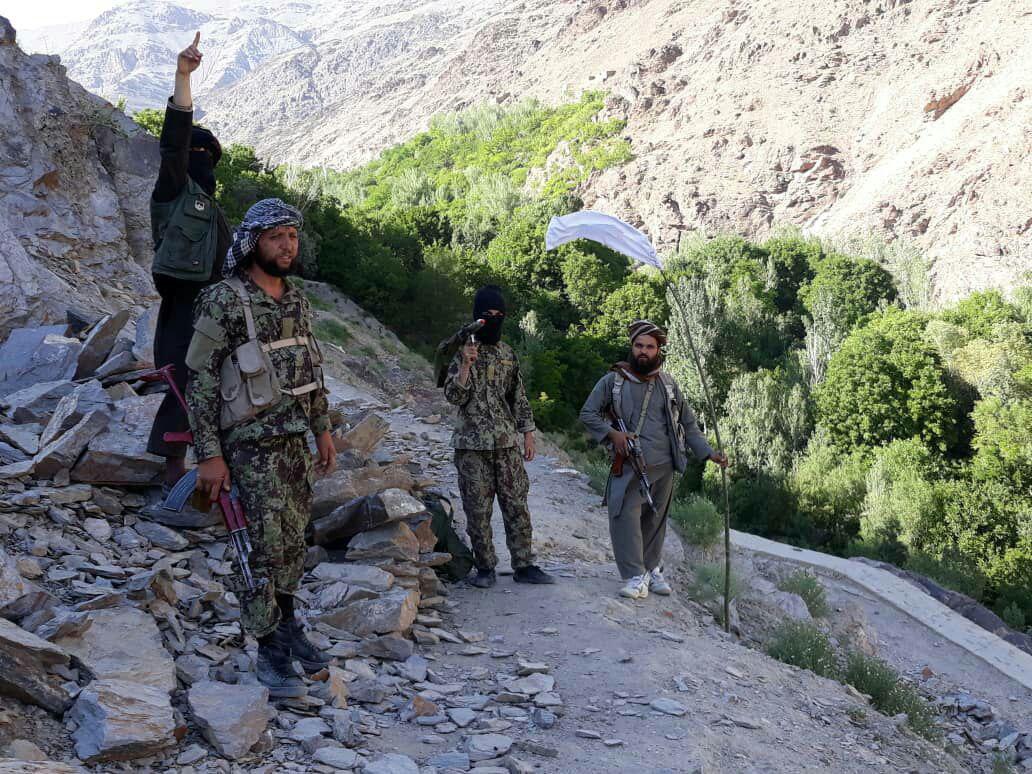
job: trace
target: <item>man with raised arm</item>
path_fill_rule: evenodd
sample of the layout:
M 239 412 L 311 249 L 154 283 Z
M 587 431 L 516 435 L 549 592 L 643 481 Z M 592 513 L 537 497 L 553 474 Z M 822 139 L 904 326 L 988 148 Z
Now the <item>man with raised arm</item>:
M 618 476 L 615 466 L 607 484 L 606 494 L 613 550 L 619 572 L 625 583 L 619 594 L 632 599 L 646 598 L 649 592 L 669 596 L 671 587 L 663 575 L 661 563 L 667 516 L 673 491 L 675 471 L 682 472 L 686 469 L 688 449 L 699 459 L 712 461 L 725 468 L 727 457 L 713 450 L 698 426 L 694 412 L 685 402 L 675 380 L 662 369 L 664 357 L 660 349 L 667 341 L 666 331 L 647 320 L 636 320 L 628 328 L 631 349 L 628 361 L 618 362 L 596 384 L 580 412 L 580 419 L 595 442 L 607 443 L 624 464 Z M 643 481 L 635 461 L 645 473 L 652 505 L 645 494 Z M 624 421 L 628 433 L 614 427 L 614 417 Z M 640 453 L 636 460 L 631 459 L 635 445 Z
M 221 209 L 215 202 L 215 168 L 221 156 L 221 146 L 210 130 L 192 124 L 193 113 L 191 75 L 199 66 L 203 56 L 198 48 L 201 35 L 198 31 L 192 44 L 179 53 L 173 94 L 167 103 L 160 141 L 160 170 L 151 198 L 152 232 L 155 250 L 152 272 L 155 286 L 161 298 L 154 340 L 155 366 L 174 365 L 174 377 L 182 392 L 186 383 L 185 357 L 192 333 L 192 316 L 194 304 L 201 290 L 220 279 L 222 258 L 229 248 L 231 233 Z M 169 487 L 185 473 L 186 444 L 165 442 L 164 433 L 186 431 L 189 427 L 187 418 L 171 391 L 159 406 L 150 434 L 147 451 L 166 459 L 165 486 Z
M 452 440 L 460 490 L 475 561 L 476 574 L 469 582 L 476 587 L 487 588 L 495 585 L 497 557 L 494 549 L 491 522 L 495 498 L 499 501 L 515 582 L 550 585 L 555 579 L 533 564 L 531 518 L 527 503 L 529 480 L 523 463 L 535 457 L 534 421 L 521 376 L 518 359 L 510 346 L 501 340 L 506 306 L 500 287 L 487 285 L 476 292 L 472 319 L 484 319 L 485 324 L 476 335 L 476 341 L 470 340 L 455 355 L 444 384 L 445 398 L 459 409 L 459 420 Z
M 254 551 L 250 561 L 257 588 L 237 584 L 243 630 L 258 640 L 257 676 L 274 697 L 298 697 L 307 692 L 291 665 L 295 658 L 311 674 L 325 667 L 329 660 L 309 642 L 294 615 L 294 595 L 302 575 L 306 550 L 305 531 L 311 514 L 313 467 L 306 434 L 313 432 L 319 456 L 315 471 L 323 475 L 331 473 L 337 464 L 321 367 L 322 358 L 312 331 L 310 305 L 301 287 L 288 278 L 297 260 L 302 213 L 277 199 L 265 199 L 251 207 L 235 234 L 223 267 L 226 279 L 203 292 L 198 302 L 186 361 L 191 371 L 187 394 L 198 466 L 198 486 L 214 501 L 221 491 L 236 488 L 247 519 Z

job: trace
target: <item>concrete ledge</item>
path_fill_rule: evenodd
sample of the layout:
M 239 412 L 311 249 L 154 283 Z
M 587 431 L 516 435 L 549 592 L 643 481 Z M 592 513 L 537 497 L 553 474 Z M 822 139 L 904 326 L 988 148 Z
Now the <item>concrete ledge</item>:
M 1032 656 L 980 627 L 934 599 L 913 585 L 883 570 L 860 563 L 810 550 L 798 548 L 733 530 L 732 542 L 735 547 L 833 572 L 855 583 L 948 640 L 963 648 L 1013 680 L 1032 690 Z

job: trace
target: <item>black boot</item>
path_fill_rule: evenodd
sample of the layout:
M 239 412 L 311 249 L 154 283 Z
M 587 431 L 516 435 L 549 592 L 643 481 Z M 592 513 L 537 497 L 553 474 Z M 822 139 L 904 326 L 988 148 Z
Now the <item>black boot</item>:
M 300 662 L 302 666 L 308 674 L 313 674 L 329 666 L 330 660 L 325 654 L 311 643 L 306 637 L 302 625 L 295 620 L 281 622 L 280 626 L 284 631 L 284 636 L 290 644 L 292 657 Z
M 284 640 L 289 646 L 292 658 L 298 660 L 308 674 L 313 674 L 328 666 L 331 660 L 327 657 L 306 638 L 302 626 L 296 621 L 294 599 L 293 595 L 276 592 L 276 598 L 277 604 L 281 612 L 281 620 L 278 628 Z
M 555 578 L 543 571 L 535 565 L 530 565 L 515 569 L 513 578 L 515 582 L 519 583 L 538 584 L 555 584 Z
M 267 687 L 271 698 L 299 698 L 307 695 L 307 688 L 294 670 L 292 663 L 289 642 L 284 636 L 281 626 L 273 633 L 259 639 L 259 643 L 256 670 L 259 682 Z
M 496 574 L 494 569 L 477 569 L 476 575 L 469 580 L 470 585 L 479 588 L 488 588 L 493 587 L 496 583 Z

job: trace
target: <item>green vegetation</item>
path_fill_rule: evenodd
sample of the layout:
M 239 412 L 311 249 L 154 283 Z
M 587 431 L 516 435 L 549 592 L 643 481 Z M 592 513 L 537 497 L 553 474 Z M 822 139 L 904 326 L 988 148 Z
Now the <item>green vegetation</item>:
M 799 570 L 783 579 L 779 582 L 778 589 L 799 595 L 804 601 L 811 616 L 818 618 L 826 616 L 830 612 L 826 599 L 825 589 L 815 575 L 804 570 Z
M 346 326 L 336 320 L 330 319 L 318 319 L 313 326 L 313 331 L 318 339 L 324 341 L 329 341 L 342 346 L 346 345 L 352 337 Z
M 766 647 L 768 655 L 781 661 L 852 686 L 861 693 L 870 697 L 871 704 L 880 712 L 890 717 L 905 713 L 909 725 L 914 732 L 930 740 L 940 736 L 934 715 L 928 703 L 914 687 L 907 683 L 885 662 L 855 651 L 841 657 L 827 635 L 810 622 L 787 620 L 776 629 Z M 861 711 L 849 711 L 851 721 L 865 723 L 866 715 Z
M 803 621 L 788 620 L 782 623 L 774 633 L 766 648 L 768 655 L 781 661 L 832 679 L 838 679 L 840 672 L 836 652 L 828 636 L 814 625 Z
M 693 579 L 688 587 L 689 595 L 694 599 L 702 603 L 712 602 L 723 597 L 725 585 L 724 566 L 722 562 L 710 564 L 700 564 L 692 568 Z M 732 600 L 739 596 L 742 591 L 741 581 L 732 569 L 730 596 Z
M 722 515 L 710 500 L 702 496 L 693 496 L 689 498 L 675 501 L 671 506 L 670 517 L 680 528 L 681 533 L 688 542 L 703 549 L 709 549 L 717 545 L 723 534 L 724 519 Z
M 232 222 L 261 196 L 280 196 L 303 207 L 306 219 L 302 242 L 302 272 L 338 286 L 424 355 L 469 316 L 472 292 L 487 281 L 504 286 L 510 303 L 505 337 L 516 348 L 539 428 L 563 434 L 574 460 L 601 490 L 609 465 L 597 448 L 581 439 L 576 414 L 597 378 L 626 353 L 625 324 L 647 316 L 671 328 L 667 366 L 699 414 L 704 406 L 701 385 L 686 347 L 685 324 L 691 325 L 718 408 L 733 466 L 729 472 L 733 526 L 842 555 L 860 554 L 898 563 L 972 595 L 1018 626 L 1032 620 L 1032 277 L 1007 298 L 997 291 L 979 292 L 944 309 L 932 310 L 927 260 L 910 244 L 862 238 L 831 245 L 786 229 L 759 244 L 734 236 L 687 238 L 665 264 L 690 319 L 681 321 L 655 274 L 594 243 L 577 242 L 546 252 L 543 237 L 550 217 L 581 208 L 576 187 L 590 175 L 627 160 L 631 153 L 620 122 L 601 118 L 604 95 L 587 93 L 571 104 L 551 108 L 531 101 L 511 107 L 486 106 L 436 117 L 428 129 L 355 170 L 269 168 L 247 147 L 229 146 L 217 170 L 218 197 Z M 673 515 L 704 546 L 718 527 L 709 503 L 722 502 L 716 467 L 695 464 L 678 484 Z M 159 111 L 141 111 L 135 118 L 154 133 L 160 125 Z

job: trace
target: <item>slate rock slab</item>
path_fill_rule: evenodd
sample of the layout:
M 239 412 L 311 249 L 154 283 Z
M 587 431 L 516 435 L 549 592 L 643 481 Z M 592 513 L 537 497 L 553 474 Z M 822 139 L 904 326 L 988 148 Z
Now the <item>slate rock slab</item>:
M 50 668 L 58 665 L 66 667 L 70 666 L 70 653 L 0 617 L 0 694 L 14 697 L 22 701 L 38 705 L 54 713 L 62 713 L 71 706 L 73 699 L 62 685 L 63 680 L 50 672 Z
M 204 680 L 195 684 L 189 689 L 188 702 L 192 715 L 206 740 L 223 756 L 235 760 L 244 756 L 259 740 L 273 714 L 268 702 L 268 689 L 261 685 L 229 684 Z
M 120 680 L 96 680 L 83 689 L 68 716 L 79 725 L 73 735 L 77 757 L 88 763 L 111 761 L 127 761 L 156 754 L 174 745 L 176 724 L 167 691 L 148 685 Z

